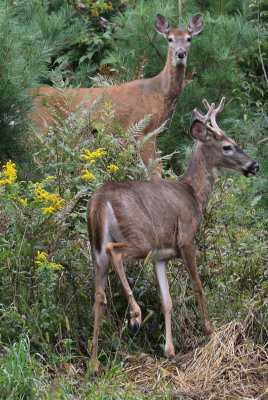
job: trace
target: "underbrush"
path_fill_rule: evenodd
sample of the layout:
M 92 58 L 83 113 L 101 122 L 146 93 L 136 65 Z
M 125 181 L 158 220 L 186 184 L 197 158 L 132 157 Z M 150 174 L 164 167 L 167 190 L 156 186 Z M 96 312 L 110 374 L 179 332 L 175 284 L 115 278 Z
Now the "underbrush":
M 138 390 L 127 380 L 132 371 L 123 372 L 131 354 L 146 353 L 162 357 L 164 322 L 159 294 L 154 279 L 150 260 L 128 263 L 128 275 L 135 297 L 143 311 L 143 326 L 134 336 L 129 332 L 127 303 L 114 272 L 110 273 L 107 290 L 107 305 L 100 332 L 100 359 L 105 367 L 99 379 L 93 378 L 88 367 L 93 327 L 93 304 L 94 292 L 92 264 L 86 226 L 86 207 L 88 199 L 104 182 L 147 178 L 145 172 L 139 161 L 137 143 L 132 140 L 130 131 L 124 132 L 114 120 L 112 107 L 108 103 L 101 122 L 92 121 L 91 114 L 71 114 L 63 121 L 56 122 L 57 133 L 50 129 L 47 135 L 38 136 L 32 141 L 31 148 L 36 168 L 31 175 L 39 178 L 32 181 L 24 171 L 18 171 L 12 160 L 2 166 L 0 178 L 0 277 L 1 281 L 0 328 L 0 386 L 5 389 L 0 395 L 4 399 L 53 399 L 58 398 L 131 399 L 164 398 L 175 398 L 168 385 L 163 393 L 160 380 L 152 387 Z M 197 260 L 209 311 L 216 329 L 235 319 L 241 321 L 247 320 L 247 336 L 263 347 L 267 337 L 267 297 L 265 281 L 267 277 L 265 223 L 255 204 L 248 204 L 247 195 L 253 182 L 243 177 L 224 177 L 218 180 L 197 241 Z M 174 304 L 173 325 L 174 344 L 177 352 L 187 352 L 205 343 L 198 309 L 185 269 L 179 260 L 168 265 L 170 289 Z M 146 119 L 134 128 L 138 133 L 146 123 Z

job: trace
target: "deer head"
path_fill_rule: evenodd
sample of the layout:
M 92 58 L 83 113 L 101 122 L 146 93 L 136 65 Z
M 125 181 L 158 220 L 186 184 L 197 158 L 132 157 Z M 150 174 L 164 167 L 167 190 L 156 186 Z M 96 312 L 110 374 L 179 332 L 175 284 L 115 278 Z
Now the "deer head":
M 207 110 L 206 116 L 200 109 L 196 108 L 193 113 L 191 119 L 191 125 L 190 132 L 193 138 L 198 141 L 203 143 L 206 147 L 210 146 L 212 150 L 206 153 L 209 162 L 215 169 L 224 169 L 239 172 L 248 177 L 255 176 L 259 169 L 259 164 L 253 160 L 244 152 L 240 148 L 231 138 L 227 137 L 225 133 L 218 125 L 216 121 L 216 117 L 219 112 L 221 112 L 224 106 L 225 98 L 224 96 L 220 101 L 220 105 L 215 110 L 215 105 L 213 102 L 210 106 L 205 98 L 203 102 Z
M 188 53 L 190 48 L 191 40 L 192 36 L 200 33 L 203 27 L 203 19 L 202 14 L 199 13 L 192 17 L 192 19 L 190 20 L 188 28 L 183 30 L 177 28 L 173 29 L 170 28 L 168 20 L 161 14 L 157 14 L 155 20 L 155 27 L 158 33 L 162 34 L 168 42 L 169 46 L 169 54 L 171 58 L 173 66 L 186 65 Z

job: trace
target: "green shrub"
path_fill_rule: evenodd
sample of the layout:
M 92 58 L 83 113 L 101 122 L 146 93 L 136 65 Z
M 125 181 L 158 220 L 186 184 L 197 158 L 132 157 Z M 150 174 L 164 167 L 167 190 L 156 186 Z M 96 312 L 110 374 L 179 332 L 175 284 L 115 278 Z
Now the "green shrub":
M 0 382 L 1 390 L 0 399 L 40 399 L 47 398 L 46 390 L 44 386 L 45 380 L 41 381 L 41 374 L 44 378 L 44 370 L 41 362 L 36 359 L 36 355 L 32 356 L 31 351 L 30 340 L 28 336 L 21 335 L 18 341 L 12 344 L 12 345 L 9 349 L 5 348 L 3 352 L 0 353 Z
M 3 165 L 0 180 L 1 208 L 0 221 L 1 233 L 0 238 L 1 262 L 0 275 L 2 282 L 2 294 L 5 301 L 4 307 L 13 303 L 17 308 L 19 314 L 27 316 L 26 324 L 31 333 L 31 338 L 37 347 L 46 349 L 48 344 L 71 338 L 77 340 L 81 332 L 83 344 L 87 350 L 88 331 L 92 324 L 88 310 L 92 310 L 92 294 L 88 298 L 87 285 L 92 291 L 92 267 L 88 250 L 88 243 L 86 223 L 86 204 L 91 194 L 105 182 L 146 177 L 139 160 L 136 145 L 127 132 L 123 132 L 114 120 L 111 106 L 108 103 L 101 122 L 90 121 L 87 111 L 82 117 L 75 114 L 70 115 L 58 124 L 56 135 L 52 126 L 47 135 L 40 136 L 40 144 L 35 146 L 35 156 L 37 173 L 42 179 L 36 182 L 19 180 L 15 164 L 11 160 Z M 18 340 L 18 332 L 15 328 L 8 333 L 4 328 L 5 334 L 4 340 Z M 87 132 L 97 130 L 96 134 L 89 136 Z M 66 321 L 70 322 L 67 330 Z

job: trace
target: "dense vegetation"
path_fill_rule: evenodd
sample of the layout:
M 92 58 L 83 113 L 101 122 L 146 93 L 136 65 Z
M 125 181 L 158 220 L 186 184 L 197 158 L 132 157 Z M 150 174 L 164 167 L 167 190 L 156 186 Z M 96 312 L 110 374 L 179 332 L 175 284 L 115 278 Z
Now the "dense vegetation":
M 157 11 L 166 16 L 172 26 L 178 25 L 177 1 L 74 1 L 6 0 L 0 3 L 0 80 L 1 86 L 0 135 L 0 272 L 1 286 L 0 309 L 0 386 L 2 399 L 84 398 L 173 398 L 174 392 L 163 394 L 159 385 L 157 390 L 146 388 L 134 393 L 129 385 L 122 391 L 122 368 L 129 355 L 144 352 L 161 357 L 164 331 L 159 295 L 154 280 L 150 261 L 131 263 L 128 267 L 129 280 L 143 312 L 144 323 L 140 332 L 133 337 L 128 329 L 126 303 L 115 275 L 111 272 L 107 291 L 108 302 L 102 324 L 100 340 L 101 360 L 107 368 L 100 381 L 94 379 L 87 368 L 92 335 L 93 273 L 85 219 L 86 204 L 91 194 L 105 182 L 130 179 L 145 179 L 145 173 L 139 161 L 137 144 L 114 122 L 112 105 L 106 104 L 101 124 L 91 119 L 91 109 L 79 117 L 74 113 L 58 123 L 56 136 L 52 131 L 39 138 L 26 115 L 32 103 L 30 90 L 38 85 L 73 86 L 89 86 L 98 80 L 129 80 L 135 77 L 148 77 L 157 74 L 164 65 L 167 48 L 165 40 L 154 31 L 154 17 Z M 265 0 L 260 2 L 260 21 L 258 25 L 258 1 L 210 1 L 188 0 L 183 3 L 183 18 L 185 26 L 193 14 L 200 11 L 204 14 L 204 31 L 193 40 L 188 66 L 190 81 L 186 85 L 170 129 L 159 141 L 163 155 L 177 153 L 163 159 L 166 178 L 173 179 L 183 171 L 191 155 L 192 142 L 187 133 L 190 115 L 195 106 L 202 108 L 202 98 L 217 102 L 222 95 L 227 96 L 227 105 L 219 120 L 219 125 L 262 165 L 259 174 L 253 179 L 227 174 L 218 180 L 197 241 L 199 270 L 210 314 L 216 328 L 232 320 L 247 321 L 247 336 L 262 346 L 267 342 L 267 170 L 267 84 L 260 60 L 259 43 L 263 59 L 267 58 L 267 49 Z M 169 264 L 169 281 L 174 302 L 173 333 L 177 352 L 188 352 L 204 340 L 198 309 L 184 267 L 178 261 Z M 95 128 L 99 132 L 93 137 L 86 134 Z M 140 131 L 146 119 L 132 129 Z

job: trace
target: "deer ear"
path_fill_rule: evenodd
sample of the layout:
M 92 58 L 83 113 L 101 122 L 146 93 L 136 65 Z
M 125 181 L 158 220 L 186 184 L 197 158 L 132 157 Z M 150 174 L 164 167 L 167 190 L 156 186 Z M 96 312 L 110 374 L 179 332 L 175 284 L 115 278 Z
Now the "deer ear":
M 155 27 L 158 33 L 159 33 L 165 36 L 166 37 L 170 31 L 169 24 L 168 20 L 162 15 L 160 14 L 156 14 L 155 21 Z
M 193 16 L 189 23 L 188 30 L 189 32 L 192 36 L 197 34 L 201 32 L 203 27 L 203 17 L 201 13 L 200 13 Z
M 208 137 L 208 134 L 206 126 L 203 122 L 200 121 L 195 119 L 191 124 L 190 129 L 190 133 L 193 139 L 199 141 L 203 142 L 207 141 Z

